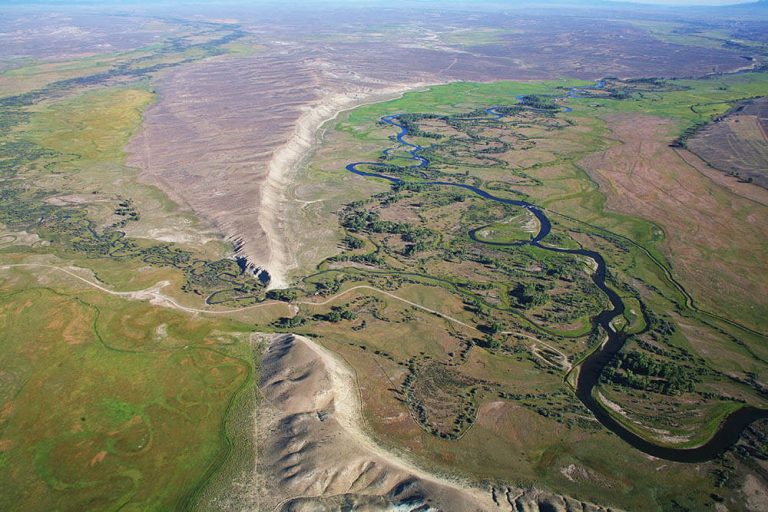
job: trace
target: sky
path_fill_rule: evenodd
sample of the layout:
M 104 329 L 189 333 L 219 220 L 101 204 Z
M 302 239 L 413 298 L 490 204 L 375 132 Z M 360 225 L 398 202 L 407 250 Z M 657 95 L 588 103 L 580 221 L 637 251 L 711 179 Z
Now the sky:
M 6 5 L 45 4 L 59 5 L 66 4 L 108 4 L 125 5 L 144 4 L 148 5 L 159 4 L 166 5 L 180 4 L 205 4 L 214 5 L 218 2 L 222 4 L 243 3 L 248 4 L 271 3 L 283 3 L 283 0 L 0 0 L 0 6 Z M 711 6 L 740 4 L 756 2 L 758 0 L 606 0 L 610 2 L 643 4 L 665 6 Z M 294 4 L 321 5 L 325 2 L 332 3 L 341 3 L 345 2 L 352 4 L 380 3 L 385 0 L 343 0 L 293 0 Z M 487 3 L 500 5 L 535 4 L 535 0 L 482 0 L 478 3 Z M 460 3 L 472 4 L 467 0 L 409 0 L 417 4 L 441 3 L 445 4 Z M 605 0 L 559 0 L 564 4 L 575 4 L 581 3 L 588 4 L 600 4 Z M 548 0 L 542 4 L 558 3 L 558 0 Z
M 758 0 L 608 0 L 612 1 L 626 3 L 640 3 L 664 5 L 729 5 L 754 2 Z M 0 4 L 49 3 L 68 3 L 67 0 L 0 0 Z M 145 0 L 111 0 L 115 3 L 144 3 Z M 517 0 L 496 0 L 497 3 L 508 3 L 513 4 Z M 305 0 L 294 0 L 299 3 L 309 3 Z M 322 0 L 312 0 L 311 3 L 322 3 Z M 351 3 L 362 0 L 347 0 Z M 182 0 L 176 2 L 180 4 L 186 3 Z M 163 3 L 175 3 L 172 1 L 167 1 Z M 76 0 L 71 3 L 81 3 Z M 102 3 L 95 0 L 92 3 Z M 109 0 L 105 0 L 104 3 L 109 3 Z M 581 1 L 587 2 L 590 0 L 582 0 Z M 216 3 L 214 0 L 209 3 Z M 153 3 L 149 1 L 145 3 Z M 574 0 L 577 2 L 581 0 Z
M 630 0 L 634 3 L 640 3 L 660 5 L 730 5 L 744 3 L 748 3 L 750 0 Z

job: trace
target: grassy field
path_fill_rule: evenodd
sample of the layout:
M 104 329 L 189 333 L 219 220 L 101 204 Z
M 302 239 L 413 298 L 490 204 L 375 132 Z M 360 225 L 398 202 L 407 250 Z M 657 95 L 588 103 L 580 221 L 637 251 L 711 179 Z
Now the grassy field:
M 608 81 L 604 90 L 573 80 L 532 83 L 453 83 L 343 113 L 292 192 L 304 202 L 294 218 L 312 238 L 293 290 L 272 294 L 228 257 L 233 249 L 209 226 L 153 188 L 139 183 L 135 170 L 125 166 L 124 146 L 140 125 L 144 109 L 154 100 L 150 78 L 157 69 L 228 52 L 244 56 L 260 48 L 239 40 L 226 27 L 197 40 L 145 48 L 141 52 L 58 64 L 31 63 L 0 76 L 0 95 L 21 94 L 2 111 L 4 132 L 0 145 L 0 266 L 25 263 L 49 266 L 0 268 L 0 471 L 0 507 L 26 509 L 166 510 L 216 507 L 252 467 L 255 454 L 250 424 L 255 397 L 254 331 L 297 332 L 311 336 L 344 357 L 361 377 L 366 426 L 380 441 L 440 471 L 459 472 L 472 480 L 543 486 L 582 499 L 634 509 L 702 509 L 724 500 L 736 510 L 746 463 L 741 451 L 691 468 L 645 457 L 602 428 L 574 396 L 565 375 L 603 339 L 592 320 L 608 303 L 590 277 L 595 262 L 534 247 L 493 245 L 530 239 L 539 226 L 529 211 L 486 201 L 466 191 L 419 185 L 428 179 L 470 184 L 502 197 L 522 198 L 545 208 L 553 226 L 546 245 L 597 250 L 609 264 L 608 285 L 623 297 L 628 311 L 614 324 L 629 341 L 597 389 L 628 423 L 651 440 L 686 447 L 708 437 L 722 416 L 743 403 L 766 407 L 760 385 L 768 376 L 764 337 L 739 325 L 765 330 L 765 304 L 748 284 L 716 302 L 721 289 L 706 276 L 721 276 L 764 265 L 762 244 L 749 253 L 745 233 L 755 212 L 675 159 L 669 144 L 742 99 L 764 93 L 768 76 L 755 73 L 693 81 L 651 82 Z M 672 201 L 683 193 L 715 198 L 726 219 L 703 240 L 687 237 L 691 223 L 706 225 L 701 204 L 690 218 Z M 427 168 L 410 169 L 405 148 L 393 147 L 393 129 L 378 122 L 380 116 L 401 113 L 432 162 Z M 408 183 L 399 187 L 345 173 L 346 163 L 364 160 L 379 162 Z M 635 127 L 664 169 L 633 160 L 640 152 L 622 130 Z M 81 87 L 60 81 L 116 72 L 121 85 Z M 660 187 L 619 207 L 615 200 L 644 183 Z M 258 306 L 218 317 L 192 311 Z M 706 242 L 722 242 L 731 234 L 741 235 L 729 247 L 706 251 Z M 491 32 L 461 38 L 467 45 L 496 38 Z M 491 107 L 508 107 L 502 120 L 484 112 Z M 43 91 L 33 102 L 21 93 Z M 633 174 L 604 162 L 627 164 Z M 267 297 L 285 301 L 261 306 Z
M 630 428 L 663 445 L 693 446 L 708 438 L 726 414 L 745 403 L 766 407 L 765 399 L 750 379 L 764 380 L 767 371 L 760 337 L 748 327 L 762 328 L 762 314 L 740 308 L 739 303 L 763 307 L 753 291 L 735 290 L 732 304 L 716 298 L 718 287 L 694 274 L 698 270 L 718 276 L 719 262 L 681 247 L 703 247 L 703 242 L 686 238 L 692 230 L 675 226 L 668 197 L 681 197 L 678 188 L 661 189 L 634 208 L 616 208 L 613 201 L 623 192 L 616 174 L 604 179 L 589 158 L 618 151 L 612 161 L 640 167 L 630 159 L 643 152 L 625 141 L 614 120 L 647 127 L 664 158 L 652 157 L 665 164 L 648 184 L 675 182 L 728 200 L 724 210 L 731 230 L 745 230 L 754 208 L 679 162 L 667 166 L 669 143 L 741 100 L 761 93 L 767 79 L 765 74 L 747 74 L 692 81 L 607 83 L 605 89 L 590 89 L 577 82 L 470 84 L 450 84 L 381 104 L 362 107 L 343 117 L 313 162 L 306 178 L 322 191 L 324 182 L 345 183 L 361 199 L 334 207 L 343 230 L 336 251 L 304 285 L 324 297 L 366 283 L 449 316 L 441 318 L 387 295 L 360 289 L 320 308 L 302 308 L 301 320 L 289 328 L 317 336 L 366 377 L 362 392 L 371 429 L 390 447 L 408 449 L 436 468 L 463 471 L 471 478 L 501 480 L 515 474 L 520 486 L 535 482 L 582 498 L 632 509 L 665 510 L 673 503 L 685 509 L 702 509 L 722 500 L 739 509 L 739 486 L 749 465 L 734 451 L 691 472 L 684 466 L 650 460 L 605 432 L 575 400 L 564 380 L 568 362 L 575 364 L 601 341 L 588 319 L 606 305 L 589 298 L 588 261 L 563 261 L 542 250 L 501 248 L 470 242 L 468 230 L 483 242 L 526 240 L 525 223 L 512 212 L 463 192 L 415 185 L 426 179 L 472 184 L 504 197 L 522 198 L 546 207 L 554 229 L 544 243 L 561 247 L 586 247 L 600 252 L 609 263 L 609 285 L 621 295 L 628 309 L 615 325 L 629 336 L 621 360 L 598 387 Z M 376 122 L 379 116 L 406 112 L 413 141 L 425 147 L 432 164 L 427 169 L 409 169 L 402 159 L 378 158 L 384 148 L 393 148 L 393 129 Z M 481 110 L 494 105 L 514 105 L 523 94 L 552 100 L 564 96 L 575 86 L 569 99 L 555 102 L 558 112 L 512 111 L 504 121 L 485 121 Z M 377 161 L 410 184 L 387 191 L 373 179 L 338 176 L 346 162 Z M 739 241 L 722 255 L 735 272 L 764 260 Z M 728 231 L 718 228 L 708 234 L 710 240 L 729 240 Z M 657 205 L 665 205 L 667 218 L 653 214 Z M 642 190 L 636 178 L 624 186 Z M 352 146 L 360 151 L 342 160 Z M 705 218 L 686 219 L 707 226 Z
M 720 122 L 709 125 L 685 141 L 686 147 L 703 159 L 710 166 L 741 182 L 757 184 L 764 188 L 768 187 L 768 179 L 764 164 L 768 157 L 768 139 L 765 134 L 764 113 L 768 108 L 768 99 L 742 103 L 730 112 Z
M 188 510 L 225 487 L 215 476 L 247 467 L 249 459 L 234 453 L 233 442 L 248 444 L 246 422 L 254 393 L 254 322 L 266 325 L 287 311 L 284 305 L 269 306 L 243 314 L 208 316 L 181 311 L 184 306 L 211 310 L 202 300 L 215 292 L 229 300 L 233 286 L 263 295 L 263 286 L 241 272 L 234 260 L 223 258 L 232 250 L 218 234 L 155 189 L 138 183 L 137 171 L 126 166 L 124 148 L 141 123 L 144 110 L 155 98 L 147 79 L 151 71 L 217 54 L 215 30 L 198 42 L 185 42 L 183 30 L 173 45 L 160 44 L 137 51 L 57 63 L 33 63 L 7 71 L 0 79 L 0 90 L 6 101 L 0 115 L 5 130 L 0 141 L 0 304 L 0 366 L 0 507 L 4 510 Z M 154 304 L 131 293 L 168 282 L 161 290 L 166 306 Z M 235 45 L 222 51 L 246 51 Z
M 642 21 L 638 20 L 630 22 L 636 26 L 646 29 L 651 35 L 665 42 L 682 45 L 718 49 L 732 47 L 753 50 L 764 50 L 765 46 L 759 42 L 736 38 L 731 31 L 725 28 L 695 28 L 680 23 L 661 21 Z
M 128 138 L 140 124 L 143 111 L 154 99 L 153 94 L 147 89 L 128 88 L 124 89 L 113 88 L 84 94 L 73 99 L 54 103 L 33 116 L 28 125 L 24 128 L 30 139 L 43 147 L 74 158 L 71 168 L 57 166 L 57 172 L 70 172 L 84 161 L 88 164 L 96 164 L 104 161 L 111 162 L 119 162 L 125 158 L 123 150 Z
M 494 223 L 482 228 L 475 232 L 475 236 L 482 241 L 498 243 L 511 243 L 522 240 L 529 240 L 532 236 L 538 232 L 539 226 L 537 219 L 528 211 L 520 208 L 518 211 L 514 211 L 510 217 Z
M 46 510 L 60 509 L 146 510 L 176 508 L 228 454 L 229 445 L 223 427 L 231 402 L 252 382 L 249 326 L 236 322 L 198 319 L 145 304 L 104 297 L 103 293 L 52 283 L 40 287 L 28 272 L 4 271 L 1 315 L 3 377 L 2 454 L 0 476 L 4 489 L 0 503 L 4 509 Z
M 211 304 L 254 302 L 263 299 L 264 285 L 251 275 L 244 273 L 234 260 L 226 257 L 234 248 L 209 226 L 199 222 L 188 208 L 179 208 L 156 188 L 138 183 L 137 170 L 125 165 L 124 147 L 141 122 L 143 111 L 155 98 L 142 81 L 129 86 L 113 87 L 74 95 L 60 100 L 41 102 L 28 110 L 28 121 L 8 134 L 5 144 L 7 173 L 19 180 L 4 182 L 6 193 L 0 206 L 0 214 L 4 223 L 18 231 L 24 230 L 40 237 L 45 245 L 26 249 L 38 253 L 50 252 L 49 245 L 58 253 L 76 261 L 99 259 L 84 266 L 110 266 L 110 260 L 132 267 L 137 264 L 180 269 L 185 277 L 182 288 L 208 298 Z M 118 282 L 134 278 L 118 267 L 114 277 Z M 13 151 L 23 150 L 21 156 L 11 156 Z M 33 191 L 21 184 L 33 182 Z M 24 165 L 16 165 L 15 159 L 24 159 Z
M 576 125 L 557 130 L 555 138 L 552 133 L 525 134 L 536 139 L 536 147 L 515 152 L 509 159 L 510 165 L 546 182 L 546 187 L 516 185 L 518 190 L 556 211 L 605 228 L 639 243 L 659 261 L 668 261 L 673 257 L 664 239 L 677 237 L 681 231 L 688 229 L 666 224 L 640 208 L 627 211 L 605 206 L 612 196 L 601 189 L 606 183 L 596 183 L 594 173 L 587 174 L 583 169 L 582 158 L 602 149 L 606 150 L 616 143 L 601 118 L 610 114 L 643 114 L 670 120 L 658 140 L 661 145 L 697 125 L 725 112 L 738 100 L 759 95 L 766 87 L 767 74 L 750 73 L 694 81 L 688 80 L 670 81 L 658 92 L 631 93 L 624 99 L 613 99 L 602 93 L 594 98 L 572 98 L 567 101 L 574 106 L 574 112 L 567 115 Z M 438 112 L 446 113 L 514 102 L 514 98 L 523 94 L 564 94 L 562 87 L 577 85 L 553 83 L 531 85 L 527 84 L 501 83 L 484 85 L 453 84 L 421 93 L 419 102 L 406 95 L 403 99 L 356 110 L 338 129 L 353 136 L 361 144 L 380 140 L 384 145 L 388 132 L 385 127 L 377 126 L 374 121 L 378 116 L 394 112 L 429 112 L 431 108 Z M 700 182 L 698 173 L 683 169 L 685 163 L 678 160 L 671 163 L 680 167 L 693 188 L 707 188 L 709 194 L 716 194 L 721 204 L 738 205 L 728 191 Z M 744 303 L 746 297 L 754 297 L 754 290 L 732 290 L 734 301 L 727 308 L 752 326 L 766 317 L 759 312 L 737 311 L 739 302 Z M 734 208 L 734 218 L 722 221 L 735 226 L 749 224 L 750 208 L 742 209 Z M 493 169 L 474 170 L 468 170 L 487 183 L 509 174 L 509 169 L 499 174 Z M 704 289 L 699 289 L 698 298 L 707 302 L 708 308 L 717 308 L 717 301 Z M 758 264 L 751 256 L 745 261 L 732 261 L 736 266 Z M 481 102 L 476 99 L 476 86 L 486 94 Z M 462 98 L 462 103 L 452 104 L 448 98 L 452 95 Z M 743 256 L 751 252 L 747 246 L 734 252 Z M 688 285 L 694 284 L 701 278 L 689 275 Z M 670 180 L 679 180 L 679 174 L 667 173 Z M 680 251 L 680 244 L 691 244 L 692 240 L 681 241 L 674 251 Z M 712 236 L 724 237 L 722 231 Z M 630 83 L 624 90 L 633 88 Z
M 601 429 L 563 386 L 561 373 L 543 365 L 527 348 L 528 340 L 502 353 L 489 352 L 477 346 L 468 348 L 467 341 L 477 337 L 476 333 L 379 294 L 359 293 L 345 297 L 321 308 L 308 308 L 303 314 L 309 316 L 329 313 L 334 305 L 356 312 L 354 320 L 315 323 L 297 330 L 320 337 L 325 345 L 341 355 L 360 375 L 367 422 L 375 435 L 394 451 L 405 451 L 435 470 L 463 474 L 469 478 L 512 483 L 523 486 L 532 484 L 558 490 L 575 497 L 637 510 L 656 509 L 673 499 L 692 509 L 706 506 L 712 486 L 709 475 L 717 466 L 706 464 L 693 473 L 686 466 L 650 459 L 624 445 L 620 440 Z M 433 304 L 451 312 L 458 311 L 449 298 L 435 289 L 406 286 L 394 292 L 408 298 L 430 297 Z M 427 391 L 429 397 L 439 400 L 439 407 L 430 406 L 426 422 L 421 422 L 415 411 L 406 406 L 409 375 L 413 375 L 414 400 Z M 442 439 L 433 432 L 452 431 L 455 424 L 461 439 Z M 467 412 L 474 419 L 470 426 L 454 420 Z M 435 371 L 442 366 L 450 373 Z
M 681 89 L 653 93 L 645 92 L 631 95 L 625 99 L 602 98 L 574 98 L 570 102 L 579 105 L 579 112 L 598 114 L 603 109 L 613 112 L 624 112 L 641 113 L 669 118 L 677 123 L 677 127 L 681 132 L 693 124 L 707 122 L 716 116 L 723 114 L 736 102 L 743 99 L 763 96 L 768 85 L 768 73 L 745 73 L 741 74 L 716 76 L 695 80 L 670 80 L 665 82 L 673 89 Z

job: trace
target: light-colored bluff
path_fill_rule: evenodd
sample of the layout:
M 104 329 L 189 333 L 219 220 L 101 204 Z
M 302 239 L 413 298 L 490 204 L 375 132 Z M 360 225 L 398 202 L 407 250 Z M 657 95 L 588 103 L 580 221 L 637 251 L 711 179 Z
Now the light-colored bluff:
M 286 231 L 286 207 L 293 200 L 287 192 L 297 170 L 311 153 L 322 125 L 343 111 L 362 104 L 394 97 L 420 84 L 391 84 L 359 76 L 339 78 L 339 70 L 330 68 L 325 62 L 309 61 L 288 53 L 239 59 L 214 60 L 172 71 L 157 80 L 158 100 L 146 113 L 144 125 L 128 146 L 129 164 L 141 168 L 140 180 L 159 187 L 178 203 L 212 224 L 237 247 L 237 254 L 246 257 L 253 269 L 266 269 L 271 275 L 271 287 L 286 287 L 290 271 L 296 266 L 295 250 Z

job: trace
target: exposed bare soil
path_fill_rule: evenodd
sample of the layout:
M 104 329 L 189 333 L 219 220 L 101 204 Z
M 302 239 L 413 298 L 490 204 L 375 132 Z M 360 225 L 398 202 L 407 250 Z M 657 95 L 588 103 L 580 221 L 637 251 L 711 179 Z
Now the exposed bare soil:
M 354 504 L 354 510 L 392 510 L 407 503 L 411 510 L 421 505 L 426 510 L 474 511 L 505 510 L 555 511 L 578 510 L 591 511 L 604 510 L 592 505 L 534 490 L 525 491 L 503 486 L 479 488 L 457 479 L 435 475 L 375 443 L 364 429 L 356 374 L 338 356 L 310 339 L 291 335 L 274 336 L 264 354 L 260 389 L 265 401 L 257 416 L 257 438 L 261 447 L 254 484 L 254 500 L 260 496 L 259 510 L 306 511 L 337 510 L 341 503 Z
M 67 13 L 53 12 L 49 9 L 39 9 L 29 6 L 24 9 L 4 11 L 0 23 L 0 45 L 2 56 L 25 56 L 43 59 L 48 58 L 60 59 L 91 55 L 98 53 L 127 50 L 149 44 L 162 38 L 169 27 L 159 23 L 151 23 L 146 18 L 138 17 L 108 15 L 78 10 L 72 6 L 67 6 Z
M 702 174 L 714 182 L 723 187 L 728 189 L 735 194 L 760 204 L 768 207 L 768 189 L 757 186 L 755 184 L 736 179 L 712 167 L 694 153 L 685 149 L 676 148 L 676 151 L 681 158 Z
M 761 98 L 738 106 L 733 112 L 702 129 L 686 143 L 688 148 L 713 167 L 743 181 L 747 181 L 768 189 L 768 98 Z
M 129 147 L 131 164 L 143 168 L 143 179 L 162 188 L 178 203 L 189 205 L 201 217 L 213 222 L 229 239 L 242 241 L 241 253 L 255 266 L 269 270 L 273 287 L 286 286 L 301 254 L 314 252 L 286 232 L 292 217 L 290 205 L 298 200 L 290 181 L 311 153 L 320 127 L 342 111 L 363 103 L 390 97 L 421 85 L 459 80 L 486 81 L 505 79 L 550 79 L 565 76 L 594 79 L 607 75 L 627 76 L 698 75 L 743 67 L 743 59 L 731 52 L 699 48 L 684 48 L 661 42 L 629 24 L 541 15 L 475 15 L 468 19 L 463 12 L 431 13 L 420 16 L 421 22 L 415 25 L 406 13 L 384 10 L 373 20 L 362 10 L 346 9 L 323 14 L 329 23 L 319 28 L 311 11 L 287 14 L 278 10 L 266 17 L 242 10 L 229 13 L 249 31 L 263 35 L 265 46 L 257 54 L 238 58 L 222 58 L 170 71 L 155 83 L 161 98 L 147 113 L 143 129 Z M 492 44 L 463 44 L 452 41 L 458 26 L 493 27 L 506 33 Z M 386 32 L 399 25 L 398 35 Z
M 340 112 L 363 103 L 395 96 L 410 86 L 396 83 L 385 85 L 373 80 L 352 80 L 343 83 L 321 62 L 308 61 L 298 54 L 288 52 L 272 55 L 258 55 L 244 59 L 220 59 L 176 70 L 157 81 L 162 98 L 147 112 L 145 126 L 129 146 L 130 164 L 143 168 L 142 179 L 163 189 L 176 202 L 190 206 L 199 215 L 214 222 L 231 240 L 242 240 L 241 251 L 255 266 L 268 269 L 272 277 L 272 286 L 283 286 L 294 259 L 284 227 L 284 206 L 289 199 L 285 194 L 293 173 L 311 151 L 321 126 Z
M 613 135 L 621 144 L 582 159 L 581 164 L 599 184 L 607 196 L 607 206 L 612 210 L 648 219 L 662 228 L 666 236 L 666 251 L 674 256 L 673 272 L 682 278 L 686 286 L 709 307 L 719 311 L 737 312 L 741 320 L 754 325 L 754 320 L 765 316 L 768 311 L 768 302 L 763 291 L 768 287 L 768 277 L 765 273 L 764 241 L 768 239 L 768 208 L 748 201 L 715 183 L 688 164 L 668 145 L 671 121 L 645 115 L 621 114 L 607 117 L 606 121 Z

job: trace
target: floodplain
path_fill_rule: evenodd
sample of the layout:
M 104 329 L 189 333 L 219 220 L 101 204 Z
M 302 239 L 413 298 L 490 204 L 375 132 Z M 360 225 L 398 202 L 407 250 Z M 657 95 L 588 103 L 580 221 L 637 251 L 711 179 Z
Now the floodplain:
M 263 15 L 241 7 L 196 6 L 181 18 L 157 8 L 112 16 L 82 10 L 29 22 L 39 8 L 4 7 L 0 72 L 0 507 L 4 510 L 323 510 L 433 507 L 450 510 L 759 510 L 766 494 L 767 318 L 768 191 L 761 186 L 764 98 L 768 89 L 764 42 L 754 23 L 731 24 L 741 11 L 721 10 L 722 20 L 659 23 L 657 10 L 628 14 L 619 8 L 555 16 L 545 8 L 503 14 L 426 8 L 422 19 L 387 8 L 374 20 L 360 9 L 336 9 L 321 29 L 314 10 Z M 736 429 L 729 421 L 746 411 L 750 420 Z

